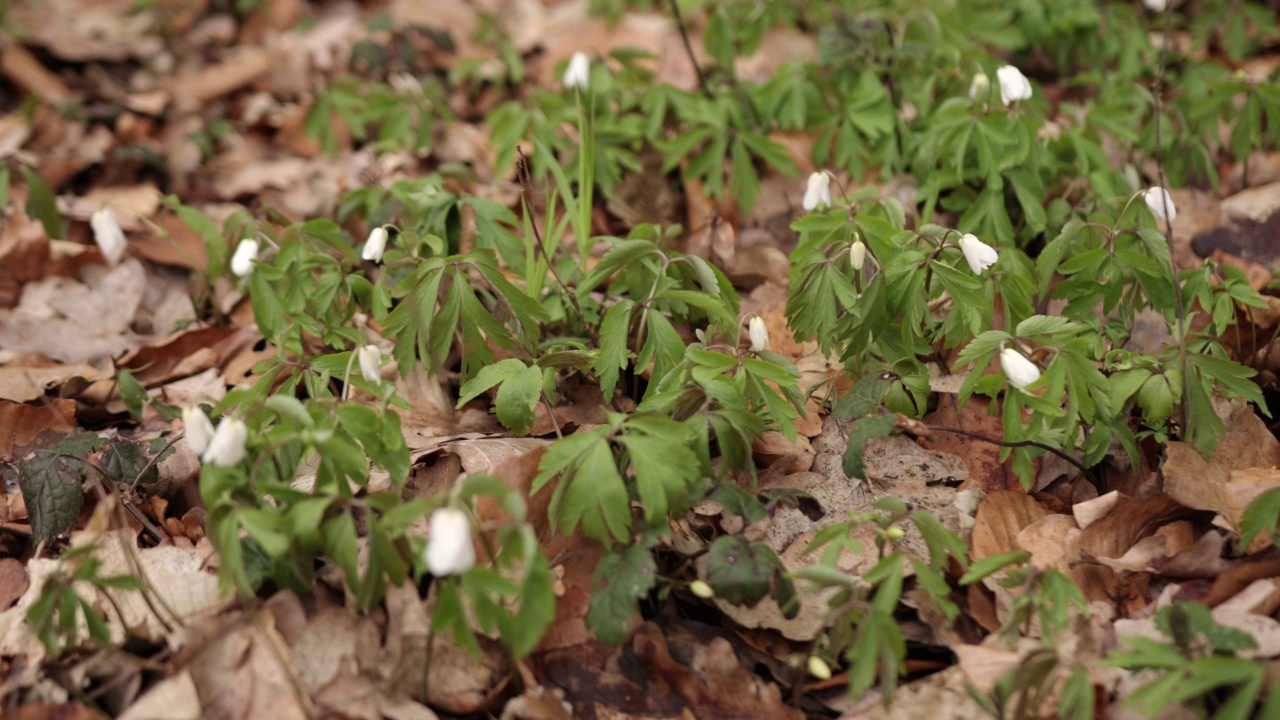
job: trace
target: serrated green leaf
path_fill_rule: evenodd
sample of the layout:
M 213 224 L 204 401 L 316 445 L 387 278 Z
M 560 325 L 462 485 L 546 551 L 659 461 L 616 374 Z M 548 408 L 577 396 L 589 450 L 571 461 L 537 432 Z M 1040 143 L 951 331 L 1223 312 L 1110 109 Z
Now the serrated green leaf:
M 543 370 L 534 364 L 505 379 L 499 387 L 495 400 L 498 418 L 501 423 L 517 435 L 523 435 L 533 426 L 535 419 L 535 408 L 540 399 L 543 381 Z
M 585 619 L 586 625 L 602 642 L 617 646 L 626 639 L 636 623 L 639 613 L 639 602 L 655 587 L 657 579 L 657 567 L 649 550 L 641 544 L 629 546 L 622 554 L 607 554 L 597 566 L 594 575 L 594 589 L 590 608 Z
M 968 570 L 959 581 L 959 585 L 969 585 L 979 581 L 992 574 L 1008 566 L 1025 563 L 1029 561 L 1031 557 L 1030 553 L 1023 551 L 1013 551 L 999 554 L 982 559 L 971 564 Z
M 38 450 L 32 458 L 19 464 L 19 484 L 30 519 L 33 543 L 38 543 L 73 526 L 83 503 L 82 485 L 84 470 L 82 460 L 49 450 Z
M 635 302 L 624 298 L 606 311 L 600 327 L 600 353 L 593 365 L 593 371 L 600 382 L 602 394 L 607 401 L 612 399 L 622 370 L 626 368 L 630 355 L 628 347 L 630 320 Z
M 878 415 L 860 418 L 851 425 L 848 435 L 848 444 L 843 455 L 843 469 L 847 477 L 865 479 L 864 454 L 866 442 L 872 438 L 886 437 L 894 431 L 896 424 L 895 418 L 890 415 Z
M 27 186 L 28 195 L 25 209 L 28 216 L 38 219 L 44 227 L 46 233 L 50 239 L 60 240 L 64 238 L 65 220 L 58 211 L 56 197 L 53 191 L 38 173 L 31 169 L 25 167 L 21 170 Z

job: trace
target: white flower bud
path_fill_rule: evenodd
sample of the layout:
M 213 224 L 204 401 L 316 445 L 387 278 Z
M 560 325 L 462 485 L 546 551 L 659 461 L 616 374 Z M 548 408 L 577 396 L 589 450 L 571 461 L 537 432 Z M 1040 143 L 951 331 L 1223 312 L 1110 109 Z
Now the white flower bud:
M 994 248 L 979 240 L 974 234 L 964 234 L 959 241 L 959 247 L 974 274 L 981 275 L 983 271 L 995 264 L 998 259 L 998 253 Z
M 1000 67 L 997 71 L 997 75 L 1000 86 L 1002 103 L 1007 106 L 1014 102 L 1031 98 L 1033 93 L 1029 80 L 1017 68 L 1010 65 Z
M 371 344 L 360 347 L 357 351 L 357 356 L 363 378 L 372 383 L 377 383 L 381 381 L 381 376 L 380 367 L 382 359 L 380 349 L 376 346 Z
M 1146 204 L 1157 219 L 1166 220 L 1171 223 L 1175 220 L 1177 213 L 1172 198 L 1164 187 L 1154 186 L 1145 190 L 1141 193 Z
M 184 436 L 191 450 L 198 456 L 203 454 L 208 447 L 215 433 L 214 427 L 206 414 L 199 407 L 193 406 L 182 409 L 182 416 L 184 427 Z
M 714 597 L 715 593 L 713 588 L 707 583 L 701 580 L 695 580 L 690 583 L 689 588 L 690 592 L 698 598 L 707 599 Z
M 228 467 L 236 465 L 246 457 L 245 445 L 248 434 L 247 426 L 243 421 L 230 417 L 224 417 L 214 432 L 202 457 L 203 462 L 223 467 Z
M 968 93 L 970 98 L 974 100 L 981 100 L 986 98 L 988 94 L 990 86 L 990 82 L 988 77 L 985 73 L 980 71 L 974 75 Z
M 820 657 L 810 655 L 807 661 L 807 668 L 810 675 L 819 680 L 828 680 L 832 677 L 832 673 L 828 664 Z
M 1040 369 L 1033 363 L 1016 350 L 1009 348 L 1003 348 L 1000 354 L 1001 367 L 1010 382 L 1014 387 L 1023 388 L 1039 379 L 1041 375 Z
M 95 242 L 106 260 L 113 265 L 119 263 L 125 253 L 126 245 L 126 239 L 116 215 L 110 207 L 104 207 L 93 213 L 90 222 Z
M 1167 6 L 1167 0 L 1144 0 L 1145 7 L 1149 10 L 1156 13 L 1163 13 Z
M 438 577 L 464 573 L 474 565 L 476 557 L 472 540 L 469 518 L 464 511 L 452 508 L 440 508 L 433 512 L 429 522 L 430 533 L 425 552 L 425 561 L 431 574 Z
M 769 337 L 768 330 L 764 321 L 760 316 L 753 316 L 749 322 L 748 328 L 751 345 L 751 350 L 757 352 L 768 349 L 769 343 Z
M 867 249 L 864 243 L 860 240 L 853 242 L 850 248 L 850 256 L 851 264 L 854 270 L 861 271 L 865 264 Z
M 251 239 L 244 239 L 237 246 L 230 263 L 230 267 L 234 275 L 238 277 L 245 277 L 253 271 L 253 262 L 257 259 L 259 251 L 259 242 Z
M 590 78 L 590 62 L 588 56 L 580 51 L 574 53 L 570 60 L 563 77 L 563 84 L 565 88 L 579 88 L 583 90 L 588 89 Z
M 830 188 L 830 174 L 825 171 L 811 173 L 808 179 L 806 192 L 803 199 L 803 207 L 807 212 L 819 207 L 829 207 L 832 203 Z
M 384 226 L 380 226 L 373 229 L 370 233 L 362 250 L 362 259 L 377 263 L 382 261 L 388 239 L 388 232 Z

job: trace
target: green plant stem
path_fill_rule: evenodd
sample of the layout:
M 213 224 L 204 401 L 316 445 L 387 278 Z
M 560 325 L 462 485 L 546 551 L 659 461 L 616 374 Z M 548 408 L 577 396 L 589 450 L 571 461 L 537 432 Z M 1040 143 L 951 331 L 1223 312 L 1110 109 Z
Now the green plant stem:
M 518 145 L 516 149 L 518 154 L 517 169 L 522 188 L 522 201 L 534 236 L 533 243 L 535 253 L 545 263 L 549 272 L 559 286 L 563 295 L 567 296 L 577 315 L 582 327 L 595 344 L 600 345 L 596 328 L 588 322 L 585 314 L 578 301 L 576 293 L 571 291 L 559 275 L 553 260 L 546 251 L 543 238 L 537 226 L 537 219 L 533 215 L 532 192 L 532 180 L 529 172 L 530 162 Z
M 1186 340 L 1187 327 L 1186 312 L 1181 293 L 1181 288 L 1173 241 L 1171 221 L 1165 219 L 1165 236 L 1169 251 L 1169 261 L 1174 292 L 1176 319 L 1177 324 L 1174 335 L 1178 349 L 1179 364 L 1182 375 L 1182 400 L 1180 411 L 1182 432 L 1184 439 L 1190 436 L 1190 418 L 1188 408 L 1190 394 L 1189 390 L 1191 378 Z M 1163 159 L 1161 132 L 1162 94 L 1171 36 L 1172 11 L 1167 7 L 1164 13 L 1164 23 L 1159 62 L 1153 90 L 1155 123 L 1154 132 L 1157 175 L 1160 186 L 1164 191 L 1163 198 L 1165 213 L 1168 217 L 1169 203 Z

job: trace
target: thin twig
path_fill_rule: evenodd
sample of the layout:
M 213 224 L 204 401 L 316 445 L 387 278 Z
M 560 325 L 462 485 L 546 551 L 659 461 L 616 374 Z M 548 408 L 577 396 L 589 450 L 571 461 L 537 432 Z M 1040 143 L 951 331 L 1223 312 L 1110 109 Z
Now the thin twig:
M 136 476 L 129 486 L 129 493 L 132 495 L 141 478 L 157 464 L 160 458 L 178 442 L 181 438 L 185 436 L 185 431 L 172 438 L 160 451 L 160 452 L 153 456 L 147 464 Z
M 708 99 L 713 97 L 706 77 L 695 56 L 687 31 L 686 26 L 678 5 L 678 0 L 670 0 L 669 4 L 687 55 L 697 75 L 700 89 Z
M 928 430 L 952 433 L 1004 447 L 1033 447 L 1047 451 L 1065 460 L 1081 471 L 1085 478 L 1101 492 L 1103 490 L 1101 482 L 1086 466 L 1068 454 L 1050 445 L 1031 440 L 1017 441 L 1007 441 L 964 430 L 945 426 L 927 425 Z

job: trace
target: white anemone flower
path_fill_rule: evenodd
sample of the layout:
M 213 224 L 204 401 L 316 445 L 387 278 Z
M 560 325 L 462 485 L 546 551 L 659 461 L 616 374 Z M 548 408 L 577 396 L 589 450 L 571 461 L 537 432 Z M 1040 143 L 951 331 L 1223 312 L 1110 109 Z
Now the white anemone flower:
M 105 207 L 93 213 L 90 222 L 95 242 L 105 258 L 110 264 L 114 265 L 120 262 L 124 255 L 126 247 L 126 238 L 115 214 L 111 208 Z
M 959 241 L 959 246 L 967 262 L 974 274 L 981 275 L 983 271 L 995 264 L 998 259 L 998 253 L 994 248 L 980 240 L 974 234 L 964 234 Z
M 757 352 L 763 351 L 769 347 L 769 335 L 768 330 L 763 319 L 758 316 L 753 316 L 749 322 L 748 328 L 751 345 L 751 350 Z
M 580 51 L 574 53 L 570 60 L 563 77 L 563 84 L 565 88 L 578 88 L 585 91 L 589 87 L 590 77 L 590 60 L 586 54 Z
M 825 171 L 819 171 L 811 174 L 808 179 L 806 192 L 803 199 L 803 207 L 807 212 L 819 207 L 828 207 L 832 205 L 832 200 L 830 190 L 830 174 Z
M 191 450 L 198 456 L 203 454 L 208 447 L 215 433 L 214 426 L 203 410 L 195 406 L 182 409 L 182 416 L 184 427 L 184 436 Z
M 377 383 L 381 381 L 381 374 L 380 367 L 382 358 L 380 349 L 376 346 L 371 344 L 360 347 L 357 352 L 357 357 L 363 377 L 368 381 L 372 383 Z
M 260 247 L 258 241 L 251 239 L 243 239 L 237 246 L 230 263 L 230 267 L 233 274 L 238 277 L 244 277 L 252 273 L 255 261 L 258 256 Z
M 224 417 L 214 432 L 202 457 L 203 462 L 223 467 L 231 467 L 242 461 L 246 456 L 245 444 L 248 436 L 248 430 L 246 424 L 241 420 L 230 417 Z
M 1166 220 L 1171 223 L 1176 219 L 1176 208 L 1171 197 L 1165 188 L 1158 186 L 1152 186 L 1141 193 L 1146 204 L 1157 219 Z
M 425 551 L 425 560 L 428 568 L 432 575 L 440 577 L 464 573 L 475 564 L 476 556 L 472 539 L 469 518 L 464 511 L 452 508 L 441 508 L 434 511 L 429 522 L 430 533 Z
M 388 240 L 388 232 L 384 226 L 375 227 L 370 233 L 362 250 L 362 259 L 377 263 L 381 262 L 383 257 Z
M 1003 348 L 1000 354 L 1000 360 L 1002 369 L 1012 385 L 1021 389 L 1041 378 L 1041 371 L 1037 366 L 1016 350 L 1009 348 Z
M 1007 106 L 1014 102 L 1030 99 L 1034 93 L 1029 81 L 1018 68 L 1010 65 L 1000 67 L 997 71 L 997 76 L 1001 92 L 1002 103 Z

